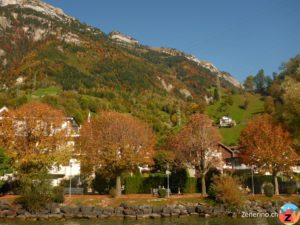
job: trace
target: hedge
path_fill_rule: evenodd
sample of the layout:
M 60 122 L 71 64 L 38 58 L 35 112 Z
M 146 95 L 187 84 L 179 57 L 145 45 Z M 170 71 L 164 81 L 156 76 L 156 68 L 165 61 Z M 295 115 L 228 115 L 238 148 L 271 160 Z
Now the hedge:
M 147 193 L 151 193 L 151 189 L 156 188 L 163 187 L 167 188 L 167 176 L 164 174 L 152 174 L 148 177 L 137 176 L 125 177 L 124 181 L 125 187 L 125 193 L 128 194 Z M 196 178 L 194 177 L 188 177 L 180 176 L 176 173 L 174 173 L 171 177 L 170 175 L 169 185 L 172 193 L 178 193 L 178 189 L 180 188 L 181 192 L 186 193 L 196 193 L 198 189 L 197 190 L 198 183 Z
M 151 189 L 154 188 L 158 188 L 159 186 L 164 187 L 162 186 L 166 187 L 167 185 L 167 176 L 164 174 L 152 174 L 147 177 L 137 176 L 125 177 L 124 181 L 125 187 L 125 193 L 128 194 L 147 193 L 151 193 Z
M 198 186 L 199 188 L 197 180 L 195 177 L 188 177 L 186 181 L 185 186 L 184 186 L 182 191 L 184 192 L 182 193 L 197 193 L 198 191 Z

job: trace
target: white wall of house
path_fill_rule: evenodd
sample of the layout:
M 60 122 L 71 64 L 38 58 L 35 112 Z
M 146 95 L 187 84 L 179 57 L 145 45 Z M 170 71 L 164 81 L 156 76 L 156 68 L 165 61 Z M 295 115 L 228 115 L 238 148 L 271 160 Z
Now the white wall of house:
M 66 179 L 70 179 L 70 177 L 78 176 L 80 175 L 81 167 L 80 163 L 79 161 L 75 159 L 71 159 L 68 165 L 64 166 L 54 166 L 49 172 L 50 175 L 56 176 L 60 176 L 60 178 L 56 178 L 52 180 L 52 185 L 54 186 L 58 186 L 62 180 Z

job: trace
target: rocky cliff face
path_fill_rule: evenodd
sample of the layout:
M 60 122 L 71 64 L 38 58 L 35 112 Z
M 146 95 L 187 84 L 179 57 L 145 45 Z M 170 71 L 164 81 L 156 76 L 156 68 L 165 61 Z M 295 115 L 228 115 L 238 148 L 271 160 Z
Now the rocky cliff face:
M 53 6 L 38 0 L 0 0 L 0 6 L 4 7 L 6 6 L 13 5 L 17 6 L 21 8 L 25 8 L 32 9 L 38 12 L 40 12 L 46 15 L 62 20 L 69 19 L 67 20 L 73 19 L 72 17 L 65 15 L 62 9 L 54 7 Z

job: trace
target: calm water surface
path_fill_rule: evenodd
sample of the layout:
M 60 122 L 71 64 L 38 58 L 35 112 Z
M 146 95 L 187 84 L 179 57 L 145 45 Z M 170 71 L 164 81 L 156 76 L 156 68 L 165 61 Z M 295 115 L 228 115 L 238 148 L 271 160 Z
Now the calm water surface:
M 144 220 L 115 220 L 111 219 L 103 220 L 79 220 L 71 221 L 73 220 L 67 221 L 38 221 L 34 222 L 24 221 L 0 221 L 0 225 L 281 225 L 277 219 L 268 219 L 264 218 L 254 219 L 241 219 L 221 218 L 207 219 L 196 217 L 188 217 L 184 218 L 159 219 L 152 220 L 150 219 Z

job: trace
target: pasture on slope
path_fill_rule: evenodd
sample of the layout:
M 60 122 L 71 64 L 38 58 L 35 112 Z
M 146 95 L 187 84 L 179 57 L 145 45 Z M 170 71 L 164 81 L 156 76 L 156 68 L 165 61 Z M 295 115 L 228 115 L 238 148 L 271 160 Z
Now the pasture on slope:
M 219 128 L 221 134 L 223 138 L 223 143 L 227 145 L 238 145 L 239 137 L 242 131 L 245 127 L 248 121 L 254 116 L 264 111 L 264 103 L 260 95 L 247 93 L 245 94 L 234 94 L 231 96 L 233 101 L 233 105 L 227 105 L 225 110 L 220 111 L 220 107 L 224 99 L 224 94 L 220 101 L 210 104 L 207 108 L 207 113 L 215 122 L 217 124 L 222 116 L 228 116 L 236 121 L 237 126 L 229 128 Z M 242 107 L 247 98 L 248 105 L 244 110 Z

